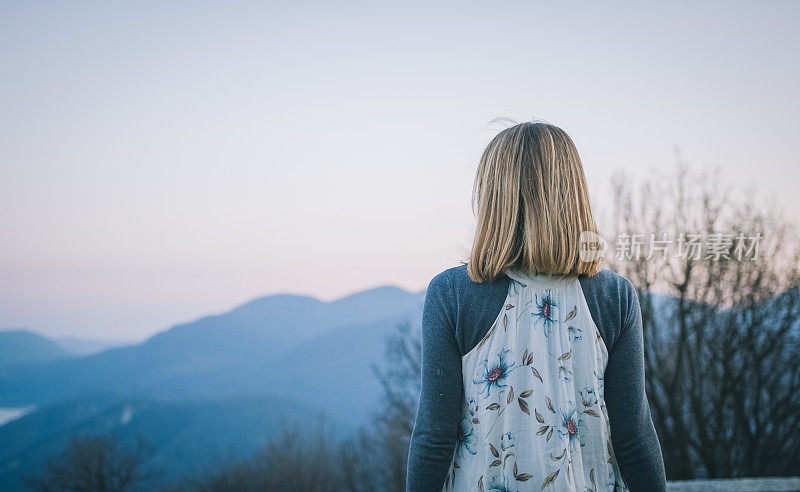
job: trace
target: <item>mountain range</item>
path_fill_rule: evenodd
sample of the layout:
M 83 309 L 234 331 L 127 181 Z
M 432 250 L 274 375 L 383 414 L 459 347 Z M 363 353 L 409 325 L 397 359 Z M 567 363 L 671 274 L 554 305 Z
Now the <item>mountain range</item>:
M 0 426 L 0 490 L 23 489 L 25 476 L 35 474 L 47 457 L 63 447 L 71 436 L 86 434 L 114 435 L 128 443 L 141 436 L 157 449 L 146 465 L 171 480 L 203 470 L 210 462 L 249 455 L 283 427 L 325 417 L 338 435 L 345 436 L 368 418 L 377 406 L 382 389 L 370 366 L 381 363 L 387 337 L 401 322 L 419 323 L 424 292 L 411 293 L 388 285 L 327 302 L 306 296 L 283 294 L 256 299 L 230 311 L 172 327 L 139 343 L 75 357 L 54 341 L 27 332 L 0 332 L 0 409 L 26 408 L 26 414 Z

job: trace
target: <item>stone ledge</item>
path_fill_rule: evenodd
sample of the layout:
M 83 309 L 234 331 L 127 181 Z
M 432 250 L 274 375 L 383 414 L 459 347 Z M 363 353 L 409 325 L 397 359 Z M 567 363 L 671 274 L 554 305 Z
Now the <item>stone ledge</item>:
M 719 491 L 732 492 L 777 492 L 800 491 L 800 477 L 788 477 L 772 478 L 765 477 L 761 478 L 722 479 L 702 480 L 680 481 L 669 481 L 666 489 L 670 492 L 715 492 Z

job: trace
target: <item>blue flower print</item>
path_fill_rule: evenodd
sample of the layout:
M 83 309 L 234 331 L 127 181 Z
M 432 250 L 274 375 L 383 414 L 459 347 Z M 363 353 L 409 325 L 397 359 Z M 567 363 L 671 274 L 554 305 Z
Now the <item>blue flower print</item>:
M 563 381 L 568 383 L 572 381 L 572 371 L 567 368 L 566 366 L 562 365 L 558 368 L 559 377 L 560 376 L 563 380 Z
M 598 400 L 596 392 L 593 388 L 589 387 L 584 387 L 584 389 L 579 391 L 580 397 L 581 395 L 582 405 L 587 408 L 593 406 L 598 403 Z
M 502 435 L 501 442 L 501 450 L 505 451 L 515 446 L 515 435 L 511 432 L 507 432 Z
M 597 383 L 598 393 L 598 397 L 601 401 L 604 397 L 604 374 L 599 374 L 596 370 L 593 372 Z
M 483 364 L 479 366 L 476 376 L 472 383 L 482 385 L 481 392 L 485 398 L 489 398 L 493 389 L 497 390 L 496 394 L 503 394 L 507 385 L 503 383 L 507 376 L 514 368 L 515 363 L 508 364 L 508 355 L 510 351 L 504 348 L 500 353 L 493 356 L 489 359 L 484 360 Z
M 583 446 L 585 445 L 585 437 L 588 430 L 586 423 L 579 416 L 578 411 L 572 410 L 565 413 L 562 412 L 561 424 L 558 430 L 563 439 L 567 440 L 571 449 L 577 449 L 578 445 Z
M 474 432 L 473 426 L 469 419 L 462 419 L 457 428 L 457 448 L 456 452 L 458 457 L 462 457 L 465 451 L 474 456 L 477 452 L 478 439 Z
M 473 416 L 478 412 L 479 408 L 479 404 L 475 399 L 474 397 L 470 396 L 468 399 L 468 410 L 470 415 Z
M 543 325 L 543 332 L 546 338 L 550 335 L 552 326 L 556 321 L 554 317 L 553 309 L 559 307 L 552 301 L 551 290 L 547 289 L 540 301 L 538 294 L 535 294 L 535 298 L 537 311 L 533 312 L 532 314 L 536 319 L 536 321 L 542 321 Z
M 501 475 L 495 475 L 489 483 L 489 492 L 516 492 L 517 489 L 512 489 L 512 484 L 514 481 L 507 476 Z

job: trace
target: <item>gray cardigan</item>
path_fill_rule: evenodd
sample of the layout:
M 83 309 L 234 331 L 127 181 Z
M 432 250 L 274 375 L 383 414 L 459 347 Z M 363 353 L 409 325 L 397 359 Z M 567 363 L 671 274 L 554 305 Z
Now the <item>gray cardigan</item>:
M 510 278 L 503 276 L 493 282 L 475 283 L 467 275 L 464 265 L 443 271 L 431 281 L 426 294 L 422 325 L 422 388 L 408 457 L 407 492 L 440 492 L 453 455 L 463 402 L 461 360 L 487 333 L 501 309 L 507 294 Z M 657 492 L 667 490 L 662 453 L 652 420 L 645 390 L 641 312 L 636 291 L 627 279 L 609 270 L 603 270 L 596 275 L 579 279 L 592 317 L 608 349 L 609 358 L 605 374 L 605 399 L 610 421 L 613 448 L 626 485 L 633 491 Z

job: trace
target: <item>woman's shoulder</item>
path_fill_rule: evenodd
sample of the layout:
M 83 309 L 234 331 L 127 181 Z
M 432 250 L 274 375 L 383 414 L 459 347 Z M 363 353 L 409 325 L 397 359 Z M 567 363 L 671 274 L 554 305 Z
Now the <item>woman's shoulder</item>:
M 580 278 L 581 287 L 593 318 L 609 348 L 613 346 L 619 334 L 638 306 L 638 299 L 636 290 L 630 280 L 624 276 L 610 269 L 603 269 L 593 276 Z
M 636 291 L 631 281 L 626 277 L 612 270 L 603 268 L 596 275 L 580 277 L 580 281 L 585 290 L 589 289 L 595 290 L 604 297 L 612 297 L 629 299 Z
M 510 279 L 504 275 L 491 282 L 475 282 L 468 275 L 466 265 L 462 264 L 445 270 L 435 276 L 429 285 L 426 297 L 430 299 L 431 303 L 443 311 L 453 324 L 455 337 L 461 354 L 465 354 L 483 338 L 501 309 L 506 298 Z
M 509 280 L 507 276 L 503 275 L 490 282 L 476 282 L 469 277 L 466 264 L 462 264 L 457 266 L 446 269 L 435 276 L 429 284 L 428 291 L 434 290 L 435 291 L 447 290 L 457 293 L 467 293 L 506 288 Z

